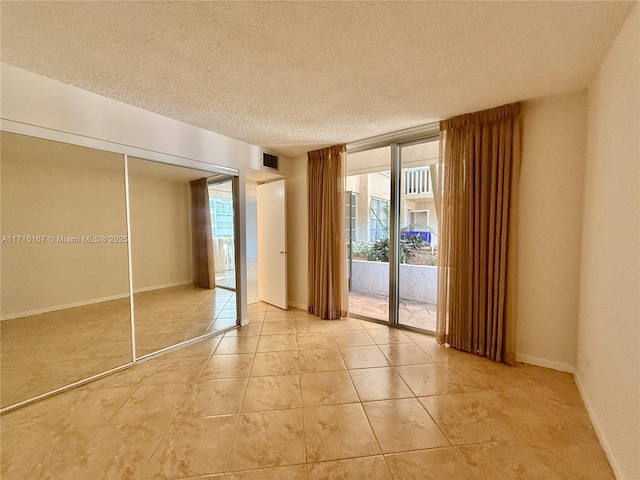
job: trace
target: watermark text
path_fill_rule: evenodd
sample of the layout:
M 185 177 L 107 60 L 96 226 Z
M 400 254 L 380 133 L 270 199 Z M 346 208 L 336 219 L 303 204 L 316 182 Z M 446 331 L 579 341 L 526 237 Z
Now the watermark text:
M 1 238 L 1 244 L 113 244 L 128 243 L 128 237 L 123 235 L 34 235 L 3 235 Z

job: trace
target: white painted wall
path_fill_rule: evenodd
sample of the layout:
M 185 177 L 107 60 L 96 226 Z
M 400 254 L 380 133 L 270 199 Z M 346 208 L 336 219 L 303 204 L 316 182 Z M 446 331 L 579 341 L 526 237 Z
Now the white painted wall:
M 192 283 L 192 266 L 190 204 L 190 187 L 186 180 L 172 180 L 147 176 L 129 175 L 132 262 L 134 291 L 175 285 Z M 139 159 L 129 159 L 130 166 L 135 162 L 147 162 Z
M 589 115 L 583 222 L 577 372 L 577 381 L 604 449 L 618 478 L 630 480 L 640 478 L 640 212 L 640 66 L 640 7 L 636 5 L 611 48 L 589 90 Z
M 3 132 L 1 155 L 1 235 L 8 237 L 1 244 L 2 318 L 13 318 L 127 296 L 129 287 L 128 276 L 127 243 L 108 243 L 109 236 L 126 236 L 126 219 L 124 179 L 124 159 L 119 155 L 87 148 Z M 94 237 L 107 235 L 107 242 L 89 243 L 82 240 L 84 236 Z M 13 236 L 36 236 L 40 239 L 32 242 L 12 240 Z M 79 238 L 78 243 L 64 243 L 59 237 Z
M 523 155 L 521 167 L 519 209 L 519 254 L 516 360 L 567 371 L 573 371 L 576 363 L 582 204 L 586 135 L 587 107 L 586 91 L 541 98 L 526 102 L 523 115 Z

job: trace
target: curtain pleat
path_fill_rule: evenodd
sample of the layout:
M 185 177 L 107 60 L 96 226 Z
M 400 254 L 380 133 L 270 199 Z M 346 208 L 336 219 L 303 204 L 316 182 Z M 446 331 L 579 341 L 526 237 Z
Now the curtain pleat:
M 440 212 L 438 302 L 438 318 L 436 328 L 436 339 L 455 348 L 509 363 L 515 361 L 515 304 L 517 296 L 517 195 L 520 159 L 520 104 L 512 104 L 485 111 L 461 116 L 441 122 L 439 173 L 437 180 L 437 197 Z
M 346 254 L 343 236 L 344 226 L 344 188 L 346 160 L 346 145 L 340 145 L 308 152 L 308 166 L 307 171 L 308 187 L 309 238 L 308 242 L 309 252 L 308 292 L 309 298 L 308 312 L 325 319 L 337 319 L 347 315 Z
M 208 187 L 206 178 L 190 181 L 191 200 L 192 249 L 193 265 L 193 285 L 199 287 L 212 289 L 215 288 L 215 275 L 213 251 L 213 242 Z

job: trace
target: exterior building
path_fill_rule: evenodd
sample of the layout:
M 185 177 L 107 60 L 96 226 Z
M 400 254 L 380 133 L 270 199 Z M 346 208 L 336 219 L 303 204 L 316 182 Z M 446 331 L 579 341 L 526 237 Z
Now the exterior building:
M 390 194 L 390 176 L 387 170 L 364 174 L 347 176 L 346 218 L 347 226 L 351 225 L 351 241 L 355 243 L 367 242 L 388 237 Z M 423 240 L 431 244 L 437 244 L 437 233 L 438 223 L 433 192 L 433 183 L 429 166 L 404 168 L 401 179 L 401 203 L 400 222 L 402 231 L 408 233 L 422 234 Z

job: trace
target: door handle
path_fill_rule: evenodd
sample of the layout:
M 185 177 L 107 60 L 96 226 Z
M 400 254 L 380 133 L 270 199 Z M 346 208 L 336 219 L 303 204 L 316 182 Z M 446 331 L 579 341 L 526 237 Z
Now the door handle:
M 286 251 L 281 251 L 277 253 L 281 254 L 285 254 L 288 252 Z

